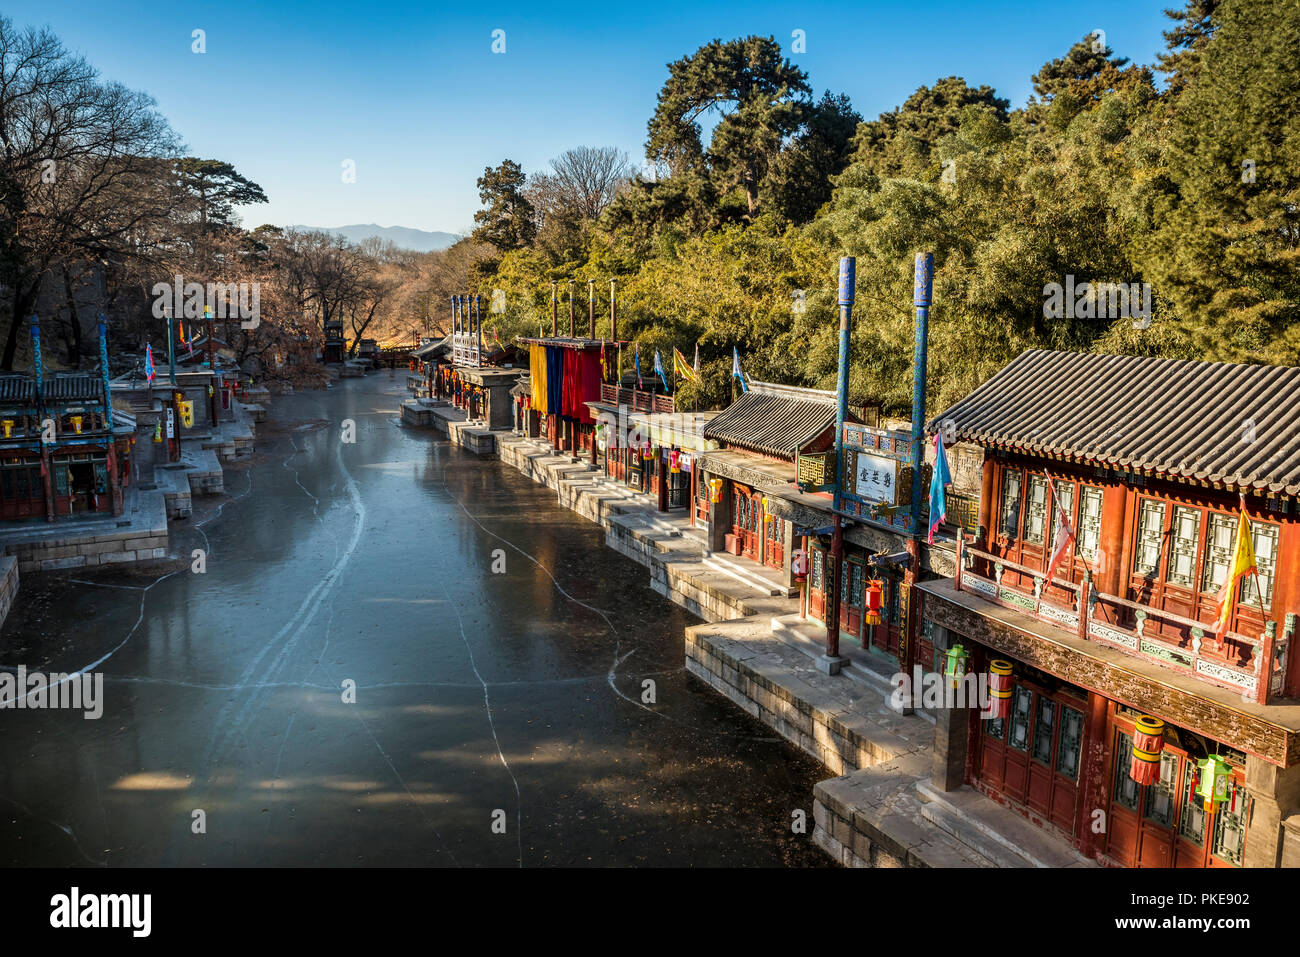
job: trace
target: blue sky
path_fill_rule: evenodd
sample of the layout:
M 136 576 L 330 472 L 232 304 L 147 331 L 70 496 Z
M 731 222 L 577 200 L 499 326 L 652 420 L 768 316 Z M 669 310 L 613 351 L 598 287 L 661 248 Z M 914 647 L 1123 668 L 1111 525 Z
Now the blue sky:
M 474 182 L 486 167 L 509 157 L 532 173 L 573 145 L 618 146 L 641 161 L 646 127 L 669 63 L 714 38 L 774 35 L 817 91 L 846 92 L 866 119 L 901 103 L 918 86 L 952 74 L 992 86 L 1018 106 L 1029 96 L 1031 73 L 1087 33 L 1100 28 L 1114 51 L 1137 62 L 1153 63 L 1169 21 L 1160 12 L 1179 0 L 1101 0 L 1071 4 L 1014 0 L 984 3 L 932 2 L 648 4 L 372 3 L 290 0 L 272 4 L 95 0 L 6 0 L 3 12 L 20 26 L 47 25 L 110 78 L 150 92 L 196 156 L 226 160 L 265 188 L 271 203 L 245 211 L 245 222 L 331 226 L 368 222 L 456 232 L 468 230 L 479 204 Z M 794 30 L 805 31 L 806 53 L 790 52 Z M 191 52 L 195 29 L 206 32 L 206 53 Z M 505 54 L 491 52 L 495 29 L 505 30 Z M 343 183 L 343 161 L 355 161 L 356 182 Z

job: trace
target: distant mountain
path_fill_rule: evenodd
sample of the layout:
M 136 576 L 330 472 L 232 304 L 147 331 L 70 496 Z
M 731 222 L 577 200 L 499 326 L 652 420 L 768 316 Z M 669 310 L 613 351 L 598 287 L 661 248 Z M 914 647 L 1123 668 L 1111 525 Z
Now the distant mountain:
M 400 226 L 382 227 L 376 224 L 354 224 L 333 228 L 328 227 L 300 226 L 291 227 L 299 230 L 322 231 L 340 236 L 351 242 L 359 242 L 371 237 L 376 237 L 386 241 L 390 241 L 399 247 L 420 252 L 426 252 L 444 249 L 455 243 L 460 237 L 452 233 L 437 231 L 428 231 Z

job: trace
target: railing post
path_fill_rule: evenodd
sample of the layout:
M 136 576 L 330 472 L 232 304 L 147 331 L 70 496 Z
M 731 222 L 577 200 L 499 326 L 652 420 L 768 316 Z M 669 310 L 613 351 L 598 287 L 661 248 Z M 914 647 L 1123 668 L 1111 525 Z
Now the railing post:
M 1256 649 L 1256 654 L 1260 656 L 1257 681 L 1256 698 L 1257 703 L 1263 705 L 1267 704 L 1273 669 L 1273 660 L 1276 642 L 1276 622 L 1268 621 L 1265 625 L 1265 631 Z
M 1091 570 L 1085 570 L 1084 577 L 1079 589 L 1078 608 L 1078 636 L 1085 641 L 1088 637 L 1088 620 L 1091 597 L 1093 587 Z

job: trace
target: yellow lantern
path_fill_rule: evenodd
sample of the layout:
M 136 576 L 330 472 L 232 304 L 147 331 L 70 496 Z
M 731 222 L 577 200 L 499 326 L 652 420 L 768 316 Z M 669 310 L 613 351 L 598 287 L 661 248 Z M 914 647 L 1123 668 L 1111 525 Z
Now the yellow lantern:
M 178 403 L 180 412 L 180 416 L 183 426 L 190 429 L 194 423 L 194 403 L 191 401 L 182 401 Z
M 720 503 L 723 483 L 721 479 L 714 478 L 708 481 L 709 489 L 709 496 L 710 502 L 715 504 Z
M 14 420 L 10 419 L 4 419 L 2 423 L 3 427 L 4 437 L 9 439 L 12 435 L 12 431 L 14 424 Z
M 80 415 L 71 415 L 70 419 L 73 426 L 74 433 L 78 434 L 82 434 L 82 427 L 83 417 Z

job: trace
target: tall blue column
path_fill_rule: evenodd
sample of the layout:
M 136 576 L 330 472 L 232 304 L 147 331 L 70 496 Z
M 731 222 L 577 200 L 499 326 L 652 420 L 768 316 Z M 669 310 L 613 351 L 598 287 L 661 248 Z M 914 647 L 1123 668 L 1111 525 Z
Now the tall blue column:
M 928 315 L 932 300 L 933 254 L 929 252 L 916 253 L 914 283 L 914 376 L 913 380 L 911 465 L 913 469 L 912 484 L 912 537 L 919 538 L 922 525 L 923 495 L 923 480 L 922 476 L 926 398 Z
M 106 321 L 104 316 L 101 312 L 98 324 L 99 345 L 101 373 L 103 383 L 105 404 L 104 415 L 106 425 L 111 434 L 113 427 L 113 415 L 111 403 L 110 377 L 107 346 L 106 327 Z
M 911 440 L 912 494 L 911 518 L 912 528 L 906 546 L 910 561 L 904 575 L 903 586 L 908 596 L 907 615 L 900 639 L 900 663 L 905 674 L 913 675 L 917 662 L 917 650 L 921 625 L 921 614 L 915 586 L 919 573 L 923 506 L 923 466 L 927 363 L 928 313 L 932 301 L 933 253 L 921 251 L 915 258 L 913 301 L 915 313 L 914 332 L 914 367 Z M 912 688 L 912 698 L 904 708 L 904 713 L 912 713 L 918 689 Z
M 852 308 L 855 296 L 855 257 L 842 257 L 840 261 L 838 302 L 840 309 L 840 317 L 837 382 L 837 400 L 834 441 L 835 459 L 835 474 L 833 488 L 833 501 L 834 511 L 831 555 L 827 571 L 830 579 L 827 584 L 826 623 L 827 632 L 825 657 L 819 664 L 823 670 L 833 674 L 839 671 L 844 661 L 839 654 L 839 625 L 841 594 L 841 572 L 843 557 L 843 521 L 840 514 L 843 461 L 843 432 L 848 410 L 850 328 Z

